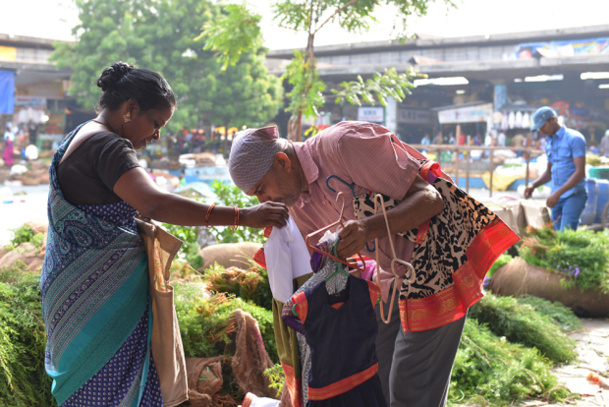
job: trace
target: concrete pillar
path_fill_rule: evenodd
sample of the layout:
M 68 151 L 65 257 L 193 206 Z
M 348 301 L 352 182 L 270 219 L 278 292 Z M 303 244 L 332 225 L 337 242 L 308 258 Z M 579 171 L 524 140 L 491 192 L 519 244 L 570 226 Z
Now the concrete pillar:
M 502 107 L 504 107 L 507 103 L 508 98 L 507 91 L 507 85 L 504 83 L 495 83 L 494 86 L 494 112 L 500 111 Z
M 398 106 L 398 102 L 392 97 L 387 97 L 387 105 L 385 108 L 385 121 L 384 126 L 388 128 L 392 133 L 397 134 L 398 126 L 397 127 Z

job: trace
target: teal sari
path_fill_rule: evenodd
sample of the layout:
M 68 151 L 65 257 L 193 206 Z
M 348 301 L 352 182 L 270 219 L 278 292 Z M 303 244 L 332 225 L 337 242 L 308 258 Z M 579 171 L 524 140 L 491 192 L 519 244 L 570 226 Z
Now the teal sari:
M 125 202 L 104 205 L 74 206 L 64 198 L 57 179 L 57 167 L 79 127 L 66 138 L 54 156 L 50 169 L 50 187 L 48 203 L 49 228 L 46 251 L 40 283 L 42 294 L 42 308 L 47 336 L 45 363 L 46 371 L 53 380 L 52 392 L 60 406 L 162 406 L 158 379 L 150 351 L 150 337 L 152 325 L 149 296 L 148 263 L 143 243 L 135 224 L 135 210 Z

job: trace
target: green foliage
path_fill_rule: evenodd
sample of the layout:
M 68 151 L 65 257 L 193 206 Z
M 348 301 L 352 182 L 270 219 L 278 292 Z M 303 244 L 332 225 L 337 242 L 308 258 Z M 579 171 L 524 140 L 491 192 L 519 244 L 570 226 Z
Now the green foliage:
M 305 53 L 295 50 L 294 57 L 290 63 L 286 68 L 283 79 L 287 79 L 288 83 L 292 86 L 292 90 L 286 95 L 290 98 L 290 103 L 286 110 L 296 114 L 300 113 L 306 116 L 318 116 L 318 109 L 324 105 L 325 99 L 323 92 L 326 86 L 320 77 L 319 73 L 315 68 L 313 60 L 307 58 Z
M 542 398 L 548 400 L 563 400 L 571 395 L 566 389 L 558 385 L 557 380 L 551 373 L 552 364 L 539 354 L 538 350 L 509 342 L 491 332 L 489 328 L 473 319 L 467 318 L 463 335 L 453 368 L 451 384 L 449 390 L 449 402 L 462 404 L 471 403 L 477 405 L 508 406 L 526 398 Z
M 219 16 L 213 24 L 206 24 L 205 30 L 200 37 L 206 40 L 204 49 L 218 52 L 217 56 L 222 65 L 224 70 L 230 65 L 235 65 L 239 60 L 242 53 L 257 49 L 262 46 L 262 40 L 261 31 L 259 25 L 261 18 L 259 15 L 249 13 L 244 5 L 229 4 L 224 7 L 225 13 Z
M 513 257 L 505 252 L 504 253 L 500 255 L 490 268 L 487 274 L 487 277 L 492 277 L 495 271 L 503 266 L 513 259 Z
M 264 49 L 259 46 L 260 41 L 253 41 L 248 49 L 242 51 L 240 55 L 241 64 L 224 68 L 224 62 L 219 60 L 214 52 L 205 49 L 205 43 L 200 34 L 203 27 L 217 19 L 222 20 L 221 9 L 209 0 L 165 0 L 161 1 L 117 0 L 76 0 L 80 22 L 72 31 L 80 37 L 76 44 L 58 43 L 51 59 L 61 68 L 70 68 L 74 72 L 71 78 L 73 86 L 68 93 L 77 97 L 79 104 L 86 108 L 93 108 L 97 103 L 100 94 L 95 82 L 103 69 L 120 60 L 132 63 L 136 66 L 156 70 L 165 77 L 176 93 L 178 100 L 178 107 L 167 127 L 174 133 L 183 128 L 199 128 L 200 121 L 230 126 L 255 125 L 265 124 L 274 117 L 281 105 L 282 89 L 279 79 L 268 73 L 264 65 Z
M 274 363 L 279 362 L 274 336 L 272 311 L 267 310 L 234 296 L 228 296 L 222 293 L 210 295 L 204 293 L 200 284 L 195 287 L 199 289 L 182 289 L 183 286 L 193 283 L 177 282 L 175 286 L 176 291 L 176 310 L 180 324 L 180 329 L 186 357 L 213 357 L 219 355 L 233 355 L 235 351 L 231 336 L 235 329 L 233 317 L 235 309 L 240 309 L 252 315 L 257 321 L 265 347 L 269 356 Z
M 283 388 L 285 381 L 285 375 L 281 364 L 275 364 L 273 367 L 269 368 L 264 371 L 265 376 L 269 377 L 270 384 L 269 387 L 276 390 L 275 398 L 280 399 Z
M 261 267 L 254 262 L 250 260 L 252 265 L 248 270 L 238 269 L 226 269 L 216 263 L 207 269 L 202 279 L 208 286 L 211 291 L 231 294 L 245 300 L 253 303 L 268 310 L 272 310 L 272 296 L 268 279 L 268 273 L 266 269 Z
M 383 74 L 379 73 L 375 73 L 372 78 L 365 81 L 359 75 L 357 81 L 341 82 L 340 84 L 341 90 L 331 90 L 336 96 L 336 104 L 342 104 L 346 101 L 356 105 L 361 106 L 363 102 L 373 105 L 377 102 L 384 106 L 387 106 L 387 97 L 391 97 L 401 103 L 406 96 L 411 94 L 411 91 L 414 87 L 413 80 L 418 77 L 426 77 L 426 75 L 417 74 L 413 68 L 402 74 L 397 73 L 396 68 L 388 68 Z
M 430 0 L 414 0 L 410 1 L 396 0 L 385 0 L 380 2 L 376 0 L 281 0 L 274 3 L 273 8 L 275 19 L 279 21 L 280 25 L 295 31 L 305 31 L 309 33 L 316 33 L 326 24 L 331 21 L 341 26 L 344 30 L 354 33 L 360 33 L 368 31 L 373 23 L 379 23 L 373 13 L 378 6 L 387 5 L 394 7 L 396 19 L 392 22 L 383 21 L 384 25 L 393 23 L 394 30 L 398 36 L 406 30 L 407 16 L 416 15 L 422 16 L 426 14 Z M 446 0 L 445 3 L 449 6 L 453 6 L 453 1 Z
M 200 247 L 198 243 L 199 233 L 199 228 L 192 226 L 185 226 L 162 223 L 163 227 L 170 233 L 182 240 L 184 243 L 178 255 L 179 259 L 186 262 L 193 269 L 198 270 L 203 266 L 204 260 L 199 253 Z M 250 197 L 246 195 L 235 185 L 216 180 L 211 183 L 211 188 L 218 198 L 217 204 L 228 206 L 236 206 L 240 208 L 252 206 L 259 203 L 257 197 Z M 246 227 L 241 226 L 234 231 L 227 227 L 215 226 L 208 229 L 216 241 L 223 243 L 248 242 L 257 242 L 262 243 L 265 239 L 263 235 L 263 230 Z
M 528 228 L 530 236 L 525 238 L 522 245 L 518 248 L 519 254 L 527 263 L 564 273 L 564 278 L 562 282 L 567 288 L 576 286 L 583 290 L 599 290 L 604 293 L 609 293 L 609 231 L 597 232 L 590 230 L 576 230 L 554 231 L 549 227 L 539 229 Z
M 37 250 L 40 250 L 44 241 L 44 233 L 36 233 L 27 225 L 20 226 L 22 227 L 10 230 L 13 234 L 13 238 L 10 243 L 7 247 L 8 250 L 12 250 L 19 246 L 22 243 L 31 242 Z
M 46 338 L 41 312 L 39 281 L 39 275 L 31 272 L 25 268 L 13 267 L 0 269 L 0 405 L 20 407 L 43 406 L 57 406 L 51 392 L 51 378 L 45 373 L 44 365 Z
M 255 196 L 248 196 L 233 184 L 222 182 L 215 179 L 210 186 L 218 198 L 220 204 L 227 206 L 236 206 L 241 208 L 256 205 L 260 202 Z M 210 228 L 210 231 L 217 241 L 223 243 L 246 242 L 257 242 L 261 243 L 265 241 L 262 229 L 257 229 L 241 226 L 234 231 L 227 227 L 217 227 L 215 226 Z
M 365 32 L 371 28 L 371 23 L 380 23 L 374 16 L 374 11 L 381 6 L 390 6 L 394 8 L 396 17 L 392 25 L 398 38 L 405 38 L 406 20 L 410 15 L 426 15 L 430 0 L 415 0 L 411 1 L 387 0 L 380 2 L 372 0 L 280 0 L 272 3 L 274 18 L 282 26 L 293 30 L 307 33 L 307 42 L 305 52 L 296 51 L 283 77 L 291 87 L 289 94 L 290 102 L 286 110 L 292 113 L 290 133 L 299 128 L 303 116 L 318 116 L 318 111 L 326 102 L 324 93 L 326 86 L 320 77 L 316 65 L 314 51 L 314 42 L 316 34 L 327 24 L 331 22 L 337 24 L 348 32 Z M 204 48 L 218 51 L 224 67 L 235 64 L 244 50 L 255 48 L 259 32 L 256 26 L 260 20 L 258 16 L 250 14 L 245 6 L 232 4 L 226 7 L 225 15 L 206 25 L 206 31 L 198 37 L 208 39 Z M 375 98 L 384 106 L 387 97 L 391 96 L 401 101 L 410 91 L 413 86 L 411 82 L 414 72 L 410 71 L 404 74 L 398 74 L 393 70 L 389 70 L 382 74 L 375 74 L 374 78 L 365 82 L 360 77 L 358 81 L 340 84 L 344 88 L 337 92 L 337 101 L 361 104 L 360 98 L 370 104 Z M 449 6 L 455 6 L 451 0 L 442 0 Z
M 575 342 L 565 335 L 553 319 L 536 311 L 532 306 L 521 303 L 513 297 L 504 297 L 488 294 L 469 309 L 469 317 L 477 319 L 480 324 L 485 324 L 497 336 L 504 337 L 512 343 L 518 343 L 531 348 L 537 348 L 541 354 L 556 363 L 572 362 L 578 356 L 574 350 Z
M 539 297 L 527 295 L 519 296 L 517 301 L 521 304 L 533 307 L 537 313 L 547 316 L 556 323 L 563 332 L 570 332 L 581 329 L 584 327 L 581 321 L 573 312 L 570 308 L 557 301 L 553 302 L 547 300 Z
M 380 5 L 391 6 L 396 10 L 393 27 L 398 37 L 404 37 L 407 17 L 411 15 L 425 15 L 430 0 L 415 0 L 411 1 L 387 0 L 380 2 L 373 0 L 283 0 L 274 2 L 273 11 L 276 19 L 283 26 L 290 29 L 308 33 L 308 40 L 305 53 L 295 52 L 293 60 L 287 68 L 285 76 L 292 87 L 290 94 L 290 105 L 286 110 L 292 112 L 299 122 L 302 115 L 307 116 L 318 115 L 317 111 L 325 103 L 323 93 L 326 84 L 320 79 L 315 63 L 314 42 L 316 34 L 327 24 L 332 22 L 349 32 L 367 32 L 371 27 L 371 23 L 379 23 L 373 13 Z M 410 82 L 411 75 L 407 73 L 403 75 L 386 71 L 384 75 L 375 74 L 374 79 L 364 82 L 360 77 L 358 81 L 341 84 L 342 90 L 337 92 L 337 102 L 361 103 L 360 98 L 369 103 L 373 103 L 374 95 L 383 106 L 387 96 L 392 96 L 401 101 L 413 86 Z M 445 0 L 446 4 L 452 6 L 452 1 Z
M 194 269 L 199 270 L 203 265 L 204 261 L 199 252 L 200 247 L 197 241 L 199 235 L 197 227 L 184 226 L 165 223 L 162 223 L 163 228 L 176 237 L 183 241 L 183 244 L 178 254 L 178 259 L 184 261 Z

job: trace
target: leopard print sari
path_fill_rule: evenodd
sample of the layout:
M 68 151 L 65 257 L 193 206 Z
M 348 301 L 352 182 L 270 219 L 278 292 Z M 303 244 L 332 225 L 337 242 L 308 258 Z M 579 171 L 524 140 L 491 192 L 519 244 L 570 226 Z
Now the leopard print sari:
M 421 159 L 420 173 L 440 194 L 444 202 L 443 211 L 417 228 L 397 234 L 414 243 L 414 250 L 410 262 L 415 270 L 416 276 L 413 282 L 403 281 L 400 291 L 399 304 L 402 327 L 405 332 L 432 329 L 454 321 L 464 316 L 468 308 L 476 302 L 484 295 L 482 285 L 486 273 L 498 256 L 519 240 L 518 235 L 509 228 L 497 215 L 449 181 L 443 178 L 437 163 Z M 374 192 L 370 192 L 365 195 L 354 198 L 355 217 L 360 219 L 374 214 Z M 386 211 L 394 207 L 400 202 L 390 197 L 382 195 Z

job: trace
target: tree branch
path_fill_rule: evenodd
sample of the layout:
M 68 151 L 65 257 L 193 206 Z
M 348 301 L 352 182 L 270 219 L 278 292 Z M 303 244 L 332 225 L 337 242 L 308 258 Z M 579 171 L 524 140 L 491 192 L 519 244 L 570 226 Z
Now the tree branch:
M 325 21 L 317 28 L 313 34 L 314 35 L 326 24 L 331 20 L 338 14 L 350 6 L 358 1 L 359 0 L 352 0 L 347 3 L 338 9 Z

